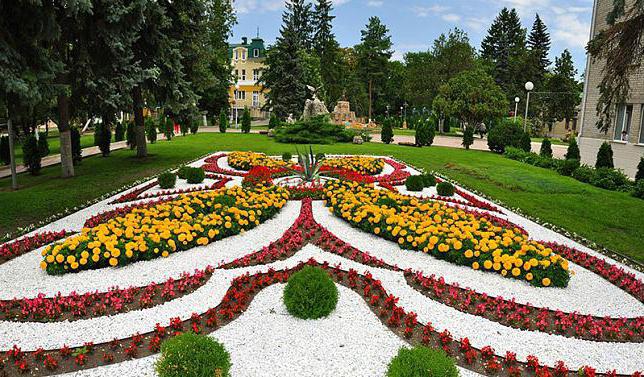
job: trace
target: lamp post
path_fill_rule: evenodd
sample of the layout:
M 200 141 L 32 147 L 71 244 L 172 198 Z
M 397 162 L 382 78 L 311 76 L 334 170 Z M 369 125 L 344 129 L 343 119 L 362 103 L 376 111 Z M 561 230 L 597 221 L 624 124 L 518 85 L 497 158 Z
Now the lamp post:
M 238 127 L 238 108 L 236 105 L 234 109 L 235 125 L 235 129 L 239 128 Z M 235 86 L 237 97 L 240 97 L 239 90 L 241 85 L 237 84 Z
M 389 115 L 390 105 L 386 105 L 386 116 L 388 119 Z
M 524 123 L 524 131 L 525 133 L 527 128 L 528 112 L 529 107 L 530 95 L 531 92 L 534 88 L 534 84 L 529 81 L 525 84 L 525 88 L 527 92 L 527 96 L 525 112 Z
M 520 99 L 519 97 L 515 97 L 514 101 L 515 101 L 514 121 L 515 124 L 517 121 L 518 103 L 519 105 Z

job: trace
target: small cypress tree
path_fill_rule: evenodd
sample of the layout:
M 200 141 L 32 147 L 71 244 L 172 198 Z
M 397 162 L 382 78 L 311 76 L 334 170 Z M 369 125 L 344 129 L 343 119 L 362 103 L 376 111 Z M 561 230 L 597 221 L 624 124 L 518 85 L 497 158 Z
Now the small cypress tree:
M 47 134 L 45 133 L 39 133 L 38 146 L 38 150 L 40 154 L 41 158 L 43 158 L 47 156 L 50 152 L 49 146 L 48 143 Z
M 5 165 L 11 164 L 10 163 L 9 139 L 8 136 L 1 136 L 0 139 L 0 161 Z
M 185 136 L 189 131 L 191 126 L 192 120 L 193 119 L 189 116 L 186 116 L 185 118 L 181 120 L 180 129 L 182 136 Z
M 99 146 L 103 157 L 107 157 L 110 153 L 111 136 L 111 129 L 109 125 L 104 123 L 102 123 L 96 126 L 95 133 L 95 145 Z
M 125 137 L 125 128 L 124 121 L 122 122 L 117 122 L 115 129 L 114 136 L 114 142 L 123 141 Z
M 164 133 L 165 136 L 168 141 L 172 141 L 171 140 L 174 135 L 174 121 L 169 117 L 167 117 L 165 122 Z
M 571 138 L 565 157 L 568 160 L 580 160 L 580 151 L 577 142 L 575 138 Z
M 635 177 L 635 181 L 642 180 L 644 180 L 644 157 L 642 157 L 638 165 L 637 172 Z
M 223 108 L 220 112 L 219 117 L 219 129 L 221 133 L 225 133 L 228 127 L 228 117 L 224 109 Z
M 463 135 L 462 145 L 464 146 L 466 150 L 469 150 L 470 146 L 474 143 L 474 131 L 473 127 L 467 126 L 466 125 Z
M 199 121 L 192 121 L 190 125 L 190 133 L 193 134 L 197 134 L 199 127 L 200 126 Z
M 251 127 L 251 117 L 250 110 L 246 107 L 245 107 L 243 112 L 242 119 L 241 129 L 243 133 L 250 133 Z
M 531 152 L 531 139 L 529 134 L 530 133 L 521 131 L 521 133 L 519 137 L 519 148 L 525 151 L 526 152 Z
M 415 137 L 415 141 L 417 146 L 432 146 L 435 134 L 434 129 L 429 122 L 425 121 L 420 121 L 417 126 Z
M 32 175 L 38 175 L 41 169 L 41 155 L 39 149 L 38 142 L 33 134 L 32 134 L 27 137 L 22 147 L 23 153 L 23 162 L 24 164 Z
M 157 128 L 156 121 L 151 117 L 147 117 L 145 121 L 146 134 L 148 141 L 152 144 L 156 143 L 157 137 Z
M 546 136 L 542 142 L 540 150 L 540 156 L 548 158 L 552 158 L 552 149 L 551 142 Z
M 277 128 L 280 124 L 280 122 L 276 114 L 272 113 L 271 113 L 269 122 L 268 127 L 269 129 L 273 129 Z
M 136 146 L 136 137 L 135 126 L 134 122 L 128 122 L 126 132 L 126 142 L 127 146 L 131 149 L 134 149 Z
M 600 146 L 597 154 L 597 158 L 595 166 L 597 168 L 614 168 L 613 157 L 613 152 L 611 147 L 609 143 L 605 142 Z
M 82 159 L 82 155 L 81 138 L 80 132 L 77 127 L 72 127 L 70 130 L 71 139 L 72 155 L 73 160 L 74 164 L 80 163 Z
M 394 135 L 392 126 L 390 118 L 386 118 L 383 123 L 383 125 L 381 131 L 381 141 L 386 144 L 390 144 L 394 139 Z

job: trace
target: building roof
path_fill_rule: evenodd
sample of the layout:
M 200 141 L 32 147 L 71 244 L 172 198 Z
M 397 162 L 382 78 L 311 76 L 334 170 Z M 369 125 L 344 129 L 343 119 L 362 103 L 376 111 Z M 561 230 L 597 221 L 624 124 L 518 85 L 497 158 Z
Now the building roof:
M 264 40 L 258 37 L 250 39 L 252 40 L 248 43 L 248 37 L 243 37 L 241 43 L 233 44 L 229 44 L 229 56 L 232 60 L 233 54 L 233 50 L 239 47 L 244 47 L 248 50 L 247 57 L 248 60 L 259 59 L 265 58 L 266 52 Z M 259 50 L 259 56 L 255 57 L 253 53 L 255 49 Z

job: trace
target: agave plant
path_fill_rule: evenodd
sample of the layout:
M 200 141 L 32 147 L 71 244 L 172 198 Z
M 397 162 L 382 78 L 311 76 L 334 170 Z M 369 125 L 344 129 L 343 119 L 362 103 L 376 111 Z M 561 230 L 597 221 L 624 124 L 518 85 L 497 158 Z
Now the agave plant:
M 297 148 L 298 162 L 302 169 L 301 171 L 296 171 L 296 172 L 302 180 L 304 182 L 311 182 L 318 181 L 320 178 L 321 159 L 316 158 L 311 146 L 309 146 L 309 153 L 303 152 L 302 154 Z

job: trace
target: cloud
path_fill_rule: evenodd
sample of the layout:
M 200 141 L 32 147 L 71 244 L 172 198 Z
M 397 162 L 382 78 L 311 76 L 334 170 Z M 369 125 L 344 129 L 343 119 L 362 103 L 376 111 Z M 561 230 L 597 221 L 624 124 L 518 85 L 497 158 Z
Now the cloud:
M 407 52 L 416 51 L 425 51 L 429 50 L 431 46 L 429 44 L 421 43 L 410 43 L 404 44 L 396 44 L 394 47 L 394 52 L 392 56 L 391 60 L 398 61 L 404 61 L 404 56 Z
M 430 15 L 437 14 L 441 14 L 449 10 L 450 8 L 445 6 L 439 5 L 434 5 L 430 6 L 415 6 L 411 8 L 412 12 L 413 12 L 419 17 L 426 17 Z
M 384 3 L 384 1 L 380 0 L 371 0 L 367 1 L 367 6 L 372 7 L 381 7 Z
M 556 41 L 560 41 L 568 45 L 572 48 L 577 48 L 584 49 L 588 41 L 590 33 L 590 23 L 587 23 L 580 20 L 579 14 L 575 13 L 562 13 L 555 16 L 555 26 L 552 33 L 552 38 Z
M 448 13 L 441 16 L 442 19 L 448 22 L 457 22 L 461 20 L 461 16 L 457 14 L 452 13 Z
M 243 14 L 255 12 L 264 12 L 268 11 L 270 12 L 278 10 L 282 8 L 284 4 L 284 0 L 237 0 L 232 3 L 234 7 L 238 14 Z

